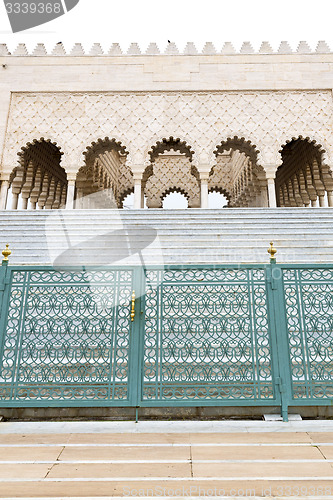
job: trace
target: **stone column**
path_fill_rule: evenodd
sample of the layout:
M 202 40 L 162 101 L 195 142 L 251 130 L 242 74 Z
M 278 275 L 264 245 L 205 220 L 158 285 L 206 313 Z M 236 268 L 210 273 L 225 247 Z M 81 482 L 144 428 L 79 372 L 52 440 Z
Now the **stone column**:
M 321 207 L 325 207 L 325 194 L 324 194 L 321 192 L 320 191 L 319 198 L 319 206 Z
M 327 191 L 327 195 L 328 205 L 329 207 L 333 207 L 333 191 Z
M 199 171 L 200 179 L 200 207 L 204 209 L 208 209 L 208 186 L 209 174 L 211 170 L 214 166 L 208 163 L 200 163 L 196 166 L 198 173 Z
M 142 203 L 142 193 L 141 180 L 141 176 L 135 175 L 134 178 L 134 204 L 133 208 L 136 209 L 138 209 L 143 208 Z
M 1 182 L 0 197 L 0 210 L 5 210 L 6 208 L 8 194 L 9 186 L 9 182 L 8 180 L 4 180 Z
M 268 193 L 268 204 L 270 208 L 274 208 L 277 206 L 276 199 L 275 180 L 274 178 L 270 177 L 268 179 L 267 177 Z
M 28 203 L 28 198 L 26 197 L 22 197 L 22 209 L 27 209 Z
M 66 209 L 74 209 L 74 205 L 75 185 L 75 179 L 68 179 L 67 192 L 66 205 Z
M 141 193 L 141 208 L 144 208 L 145 206 L 145 199 L 144 190 L 142 186 Z
M 277 206 L 277 202 L 276 191 L 275 182 L 276 172 L 279 165 L 273 164 L 263 164 L 262 166 L 264 169 L 266 176 L 267 183 L 268 203 L 268 207 L 270 208 L 274 208 Z
M 201 183 L 201 208 L 206 209 L 208 208 L 208 180 L 209 174 L 202 174 L 200 175 Z
M 19 194 L 17 193 L 13 193 L 12 196 L 12 204 L 11 208 L 14 210 L 16 210 L 18 208 L 18 204 Z

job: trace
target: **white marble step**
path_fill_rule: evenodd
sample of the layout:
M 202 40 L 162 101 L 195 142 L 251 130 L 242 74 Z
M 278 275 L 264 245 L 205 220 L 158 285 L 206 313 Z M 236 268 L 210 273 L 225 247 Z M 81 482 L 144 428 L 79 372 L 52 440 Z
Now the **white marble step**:
M 279 208 L 277 209 L 167 210 L 106 210 L 40 211 L 0 211 L 0 244 L 9 243 L 13 253 L 10 259 L 11 264 L 53 264 L 56 258 L 70 248 L 72 252 L 70 263 L 84 263 L 89 253 L 89 263 L 136 264 L 141 260 L 137 250 L 141 250 L 145 264 L 227 263 L 250 262 L 266 263 L 269 258 L 266 250 L 271 239 L 278 249 L 278 261 L 288 263 L 333 263 L 333 209 L 325 208 Z M 81 249 L 80 253 L 73 254 L 73 247 L 80 244 Z M 129 254 L 132 256 L 120 261 L 119 256 L 123 257 Z

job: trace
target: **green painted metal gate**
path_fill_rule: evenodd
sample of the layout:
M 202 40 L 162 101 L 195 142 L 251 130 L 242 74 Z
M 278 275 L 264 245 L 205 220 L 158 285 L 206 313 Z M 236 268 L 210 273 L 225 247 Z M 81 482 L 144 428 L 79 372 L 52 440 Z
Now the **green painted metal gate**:
M 285 420 L 289 405 L 331 404 L 333 397 L 333 268 L 329 266 L 292 266 L 278 265 L 273 262 L 269 265 L 181 266 L 154 267 L 146 269 L 138 267 L 112 267 L 56 270 L 50 267 L 8 266 L 5 261 L 0 269 L 0 406 L 9 407 L 42 406 L 239 406 L 280 406 Z

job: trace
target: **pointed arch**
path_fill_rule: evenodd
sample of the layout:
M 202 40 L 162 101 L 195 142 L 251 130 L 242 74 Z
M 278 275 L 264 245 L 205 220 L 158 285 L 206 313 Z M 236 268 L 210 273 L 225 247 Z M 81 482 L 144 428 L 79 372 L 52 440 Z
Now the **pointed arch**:
M 290 203 L 295 206 L 308 206 L 311 201 L 311 206 L 325 206 L 327 200 L 330 207 L 332 204 L 333 180 L 332 172 L 327 162 L 327 154 L 322 144 L 311 138 L 300 135 L 286 140 L 281 146 L 280 152 L 282 159 L 282 165 L 277 169 L 275 182 L 277 194 L 279 192 L 282 185 L 289 186 Z M 279 199 L 278 204 L 285 207 L 285 200 Z M 293 195 L 290 194 L 290 184 L 293 184 Z M 298 183 L 293 182 L 296 177 L 298 179 Z
M 25 144 L 18 153 L 18 166 L 14 168 L 10 175 L 9 179 L 12 201 L 12 208 L 18 208 L 19 200 L 21 198 L 22 208 L 27 208 L 29 202 L 32 209 L 36 209 L 38 203 L 39 209 L 46 208 L 60 208 L 65 202 L 67 190 L 67 175 L 65 170 L 61 165 L 61 158 L 63 154 L 56 141 L 42 137 Z
M 219 188 L 228 194 L 229 206 L 267 206 L 267 183 L 265 171 L 259 163 L 259 151 L 256 146 L 250 141 L 236 135 L 222 140 L 216 147 L 214 151 L 216 162 L 210 171 L 208 186 L 209 190 L 215 188 Z
M 148 153 L 150 161 L 143 174 L 142 181 L 142 187 L 147 198 L 147 206 L 150 208 L 162 208 L 163 204 L 163 197 L 168 192 L 178 192 L 187 195 L 189 208 L 200 206 L 200 178 L 198 170 L 192 161 L 194 152 L 190 145 L 180 139 L 171 136 L 158 141 L 151 147 Z
M 127 162 L 127 158 L 129 153 L 125 145 L 120 141 L 115 138 L 104 137 L 92 142 L 85 150 L 83 154 L 85 164 L 79 169 L 76 180 L 76 190 L 80 208 L 88 208 L 90 202 L 94 199 L 94 205 L 98 204 L 97 208 L 109 207 L 115 203 L 118 208 L 122 208 L 122 204 L 124 199 L 134 188 L 133 174 Z

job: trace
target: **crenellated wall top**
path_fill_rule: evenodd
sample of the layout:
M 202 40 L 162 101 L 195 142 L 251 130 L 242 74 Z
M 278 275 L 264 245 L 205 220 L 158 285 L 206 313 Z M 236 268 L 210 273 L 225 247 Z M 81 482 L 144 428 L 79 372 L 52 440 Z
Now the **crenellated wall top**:
M 154 56 L 158 55 L 169 56 L 179 56 L 183 55 L 188 56 L 225 55 L 262 55 L 266 54 L 275 55 L 300 54 L 329 54 L 333 52 L 325 41 L 319 41 L 315 48 L 311 48 L 309 44 L 305 41 L 300 41 L 295 52 L 287 41 L 282 41 L 275 52 L 270 43 L 266 41 L 262 42 L 259 50 L 255 51 L 251 43 L 246 41 L 241 46 L 240 50 L 236 50 L 231 42 L 225 42 L 221 49 L 216 48 L 213 43 L 207 42 L 199 52 L 193 42 L 188 42 L 182 52 L 174 42 L 169 42 L 164 50 L 161 50 L 156 43 L 150 43 L 145 51 L 141 49 L 138 43 L 131 43 L 128 49 L 124 50 L 119 43 L 113 43 L 108 51 L 104 51 L 100 43 L 93 44 L 90 50 L 86 51 L 81 43 L 76 43 L 71 50 L 66 51 L 65 46 L 60 41 L 49 53 L 44 44 L 38 43 L 34 50 L 29 52 L 25 44 L 20 43 L 11 53 L 6 44 L 0 44 L 0 57 L 10 56 L 21 57 L 27 57 L 54 56 L 58 57 L 65 56 L 77 57 L 88 56 Z

